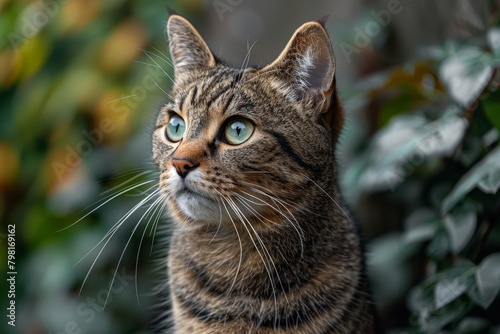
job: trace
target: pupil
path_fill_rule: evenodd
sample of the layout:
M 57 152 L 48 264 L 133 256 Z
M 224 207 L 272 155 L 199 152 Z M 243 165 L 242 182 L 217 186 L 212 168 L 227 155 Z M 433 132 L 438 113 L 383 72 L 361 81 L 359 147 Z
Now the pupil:
M 175 127 L 175 132 L 178 133 L 179 128 L 180 124 L 178 123 Z
M 239 136 L 241 132 L 241 128 L 238 126 L 237 128 L 236 126 L 236 131 L 238 136 Z

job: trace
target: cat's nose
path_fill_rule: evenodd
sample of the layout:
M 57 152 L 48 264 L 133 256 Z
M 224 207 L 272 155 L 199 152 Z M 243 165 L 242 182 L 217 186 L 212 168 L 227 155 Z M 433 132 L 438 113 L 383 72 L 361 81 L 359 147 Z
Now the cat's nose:
M 183 158 L 173 158 L 172 163 L 178 174 L 181 178 L 185 178 L 189 172 L 199 166 L 199 164 L 194 164 L 191 160 Z

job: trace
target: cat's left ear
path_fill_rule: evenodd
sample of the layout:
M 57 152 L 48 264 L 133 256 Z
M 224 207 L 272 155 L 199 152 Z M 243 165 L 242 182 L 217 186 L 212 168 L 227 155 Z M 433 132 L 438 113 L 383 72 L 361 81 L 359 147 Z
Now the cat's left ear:
M 297 29 L 283 51 L 275 61 L 261 70 L 265 71 L 269 71 L 277 74 L 282 79 L 289 83 L 296 98 L 300 98 L 306 94 L 319 94 L 324 96 L 324 102 L 321 111 L 326 112 L 330 103 L 330 97 L 334 90 L 335 64 L 335 60 L 330 40 L 327 32 L 324 26 L 321 22 L 308 22 Z
M 167 34 L 169 42 L 170 54 L 173 62 L 176 81 L 183 75 L 188 73 L 193 70 L 213 67 L 216 63 L 214 56 L 205 42 L 196 29 L 184 18 L 178 15 L 174 14 L 169 17 L 167 25 Z

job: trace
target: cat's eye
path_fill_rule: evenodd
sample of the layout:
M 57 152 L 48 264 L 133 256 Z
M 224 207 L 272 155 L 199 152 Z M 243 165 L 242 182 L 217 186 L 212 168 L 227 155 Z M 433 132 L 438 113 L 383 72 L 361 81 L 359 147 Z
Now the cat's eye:
M 238 145 L 243 143 L 249 139 L 252 135 L 254 130 L 254 126 L 252 122 L 246 119 L 242 118 L 237 118 L 229 121 L 226 125 L 224 131 L 224 136 L 227 142 L 232 145 Z
M 184 120 L 179 116 L 175 114 L 173 114 L 170 118 L 166 126 L 165 131 L 166 136 L 169 141 L 173 142 L 177 142 L 181 140 L 184 134 L 186 128 Z

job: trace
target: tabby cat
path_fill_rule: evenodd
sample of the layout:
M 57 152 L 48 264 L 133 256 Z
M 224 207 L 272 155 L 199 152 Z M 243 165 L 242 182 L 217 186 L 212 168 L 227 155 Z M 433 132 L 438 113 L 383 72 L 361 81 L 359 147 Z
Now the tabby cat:
M 170 51 L 175 73 L 175 80 L 170 101 L 161 108 L 153 137 L 153 156 L 161 171 L 160 186 L 174 222 L 168 259 L 173 333 L 370 333 L 374 331 L 373 309 L 364 268 L 362 248 L 357 228 L 341 205 L 335 177 L 334 149 L 343 123 L 343 112 L 336 92 L 335 77 L 335 60 L 329 38 L 322 22 L 309 22 L 299 28 L 276 60 L 265 67 L 232 68 L 216 58 L 194 27 L 181 16 L 171 15 L 167 24 Z

